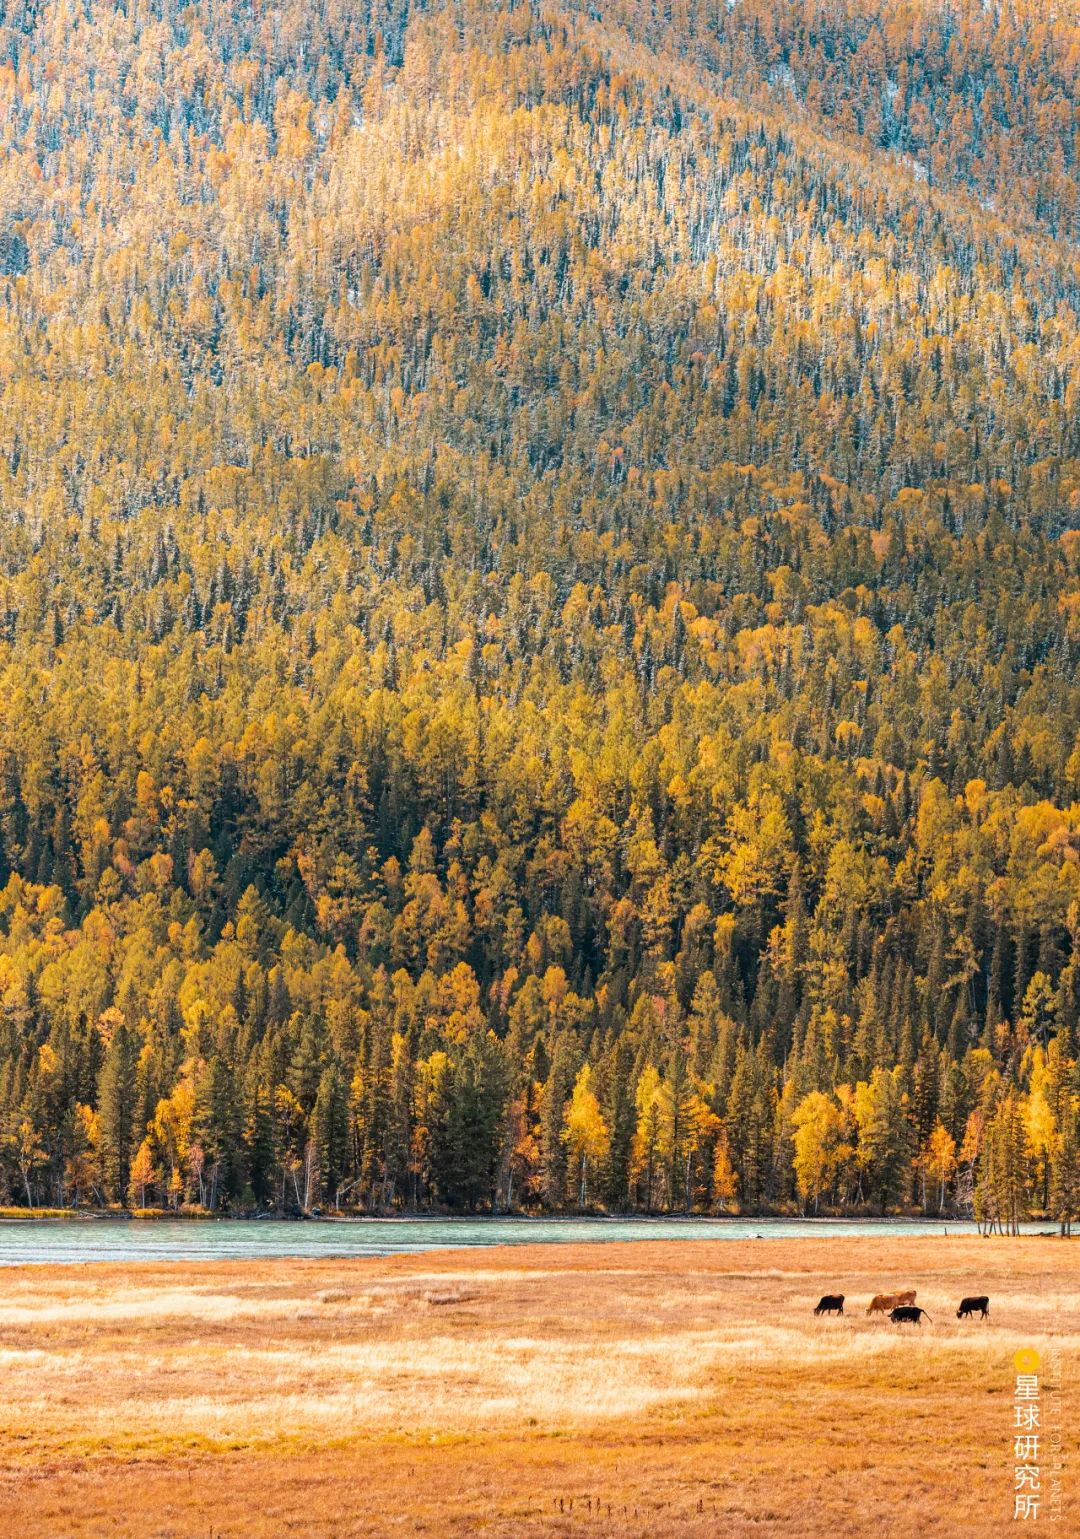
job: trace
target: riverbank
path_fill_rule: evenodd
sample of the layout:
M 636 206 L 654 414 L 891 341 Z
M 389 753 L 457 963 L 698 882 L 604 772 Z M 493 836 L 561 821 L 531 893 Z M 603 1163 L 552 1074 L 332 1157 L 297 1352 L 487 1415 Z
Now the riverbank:
M 0 1275 L 0 1348 L 7 1387 L 0 1413 L 0 1530 L 31 1539 L 144 1539 L 213 1532 L 215 1539 L 269 1539 L 291 1531 L 316 1539 L 409 1534 L 504 1539 L 589 1532 L 615 1539 L 889 1533 L 891 1539 L 1004 1534 L 1012 1518 L 1014 1352 L 1032 1346 L 1060 1367 L 1064 1427 L 1073 1447 L 1080 1418 L 1080 1284 L 1071 1247 L 976 1238 L 801 1236 L 797 1241 L 533 1246 L 364 1259 L 6 1268 Z M 933 1323 L 903 1329 L 864 1312 L 875 1291 L 914 1286 Z M 991 1295 L 991 1319 L 973 1323 L 955 1319 L 958 1298 L 974 1291 Z M 813 1317 L 819 1295 L 840 1291 L 849 1299 L 843 1319 Z
M 258 1221 L 391 1222 L 439 1221 L 498 1222 L 507 1220 L 541 1222 L 594 1220 L 611 1222 L 732 1223 L 772 1222 L 827 1223 L 914 1223 L 931 1227 L 974 1225 L 974 1219 L 965 1215 L 924 1213 L 916 1209 L 884 1212 L 853 1210 L 807 1214 L 795 1210 L 757 1213 L 643 1212 L 623 1212 L 592 1209 L 561 1212 L 518 1210 L 509 1213 L 484 1211 L 471 1213 L 448 1209 L 424 1209 L 384 1212 L 347 1209 L 277 1210 L 234 1212 L 189 1206 L 179 1208 L 55 1207 L 0 1206 L 0 1221 L 77 1220 L 254 1222 Z M 1025 1223 L 1046 1226 L 1058 1222 L 1048 1215 L 1037 1211 Z
M 754 1214 L 646 1213 L 640 1212 L 624 1213 L 593 1210 L 582 1212 L 515 1211 L 511 1213 L 468 1213 L 436 1209 L 382 1213 L 357 1210 L 339 1210 L 232 1212 L 193 1207 L 173 1208 L 64 1208 L 0 1206 L 0 1222 L 45 1220 L 96 1221 L 116 1221 L 310 1222 L 450 1222 L 495 1223 L 510 1220 L 538 1223 L 594 1221 L 617 1222 L 713 1223 L 794 1222 L 807 1223 L 916 1223 L 928 1226 L 962 1225 L 975 1222 L 968 1218 L 908 1212 L 882 1214 L 851 1212 L 805 1215 L 797 1212 Z M 1052 1220 L 1040 1218 L 1029 1221 L 1046 1223 Z
M 183 1209 L 55 1208 L 0 1207 L 0 1222 L 31 1222 L 37 1220 L 82 1222 L 121 1221 L 161 1221 L 194 1221 L 217 1220 L 225 1216 L 207 1210 Z M 246 1221 L 249 1215 L 240 1215 L 240 1219 Z

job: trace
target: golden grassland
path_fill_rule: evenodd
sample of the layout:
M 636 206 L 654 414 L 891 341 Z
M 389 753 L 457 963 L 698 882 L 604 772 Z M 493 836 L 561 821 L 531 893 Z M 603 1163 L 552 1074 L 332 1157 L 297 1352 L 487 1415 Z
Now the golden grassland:
M 104 1208 L 85 1208 L 77 1209 L 48 1207 L 0 1206 L 0 1221 L 31 1221 L 45 1219 L 62 1219 L 74 1222 L 92 1222 L 119 1218 L 125 1220 L 176 1220 L 199 1219 L 214 1220 L 216 1216 L 208 1209 L 185 1205 L 178 1209 L 155 1207 L 122 1208 L 114 1205 Z
M 988 1535 L 1012 1531 L 1014 1353 L 1023 1346 L 1060 1354 L 1066 1461 L 1062 1517 L 1040 1516 L 1041 1531 L 1074 1532 L 1080 1423 L 1080 1246 L 1055 1239 L 878 1238 L 532 1246 L 381 1259 L 0 1268 L 0 1532 L 24 1538 L 103 1535 L 124 1539 L 387 1535 L 596 1535 L 663 1536 Z M 873 1292 L 914 1285 L 934 1323 L 900 1329 L 864 1311 Z M 990 1322 L 957 1322 L 954 1308 L 967 1291 L 992 1295 Z M 815 1319 L 811 1308 L 825 1290 L 848 1295 L 845 1319 Z
M 57 1219 L 61 1218 L 68 1219 L 72 1218 L 72 1210 L 65 1208 L 55 1208 L 43 1207 L 33 1208 L 0 1206 L 0 1220 L 9 1221 L 14 1220 Z

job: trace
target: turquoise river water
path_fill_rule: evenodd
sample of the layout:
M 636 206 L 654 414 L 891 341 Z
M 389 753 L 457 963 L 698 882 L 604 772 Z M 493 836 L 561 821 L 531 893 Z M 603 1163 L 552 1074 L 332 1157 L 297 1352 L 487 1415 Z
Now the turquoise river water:
M 584 1242 L 760 1239 L 854 1235 L 976 1234 L 975 1223 L 909 1220 L 602 1218 L 539 1219 L 498 1217 L 490 1218 L 417 1218 L 293 1221 L 287 1220 L 136 1220 L 84 1218 L 0 1221 L 0 1264 L 242 1259 L 282 1257 L 367 1257 L 463 1247 Z M 1039 1224 L 1024 1226 L 1034 1232 Z

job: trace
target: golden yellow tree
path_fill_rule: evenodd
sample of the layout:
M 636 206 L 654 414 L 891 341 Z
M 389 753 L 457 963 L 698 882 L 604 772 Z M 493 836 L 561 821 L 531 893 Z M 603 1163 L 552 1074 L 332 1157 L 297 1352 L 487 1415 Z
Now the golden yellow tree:
M 590 1087 L 592 1070 L 586 1063 L 577 1075 L 571 1097 L 565 1110 L 563 1136 L 571 1159 L 580 1166 L 579 1204 L 583 1209 L 587 1202 L 587 1183 L 589 1167 L 604 1159 L 610 1147 L 610 1132 L 601 1112 L 598 1100 Z

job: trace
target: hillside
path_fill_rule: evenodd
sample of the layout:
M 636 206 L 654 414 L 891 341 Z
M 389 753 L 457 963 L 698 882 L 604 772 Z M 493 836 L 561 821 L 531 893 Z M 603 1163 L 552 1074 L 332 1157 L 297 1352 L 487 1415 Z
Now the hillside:
M 0 57 L 0 1201 L 285 1204 L 775 1207 L 796 1202 L 969 1207 L 1006 1224 L 1029 1205 L 1065 1219 L 1080 1208 L 1077 1041 L 1080 1018 L 1080 9 L 910 0 L 754 0 L 656 15 L 622 5 L 187 6 L 56 3 L 8 7 Z

